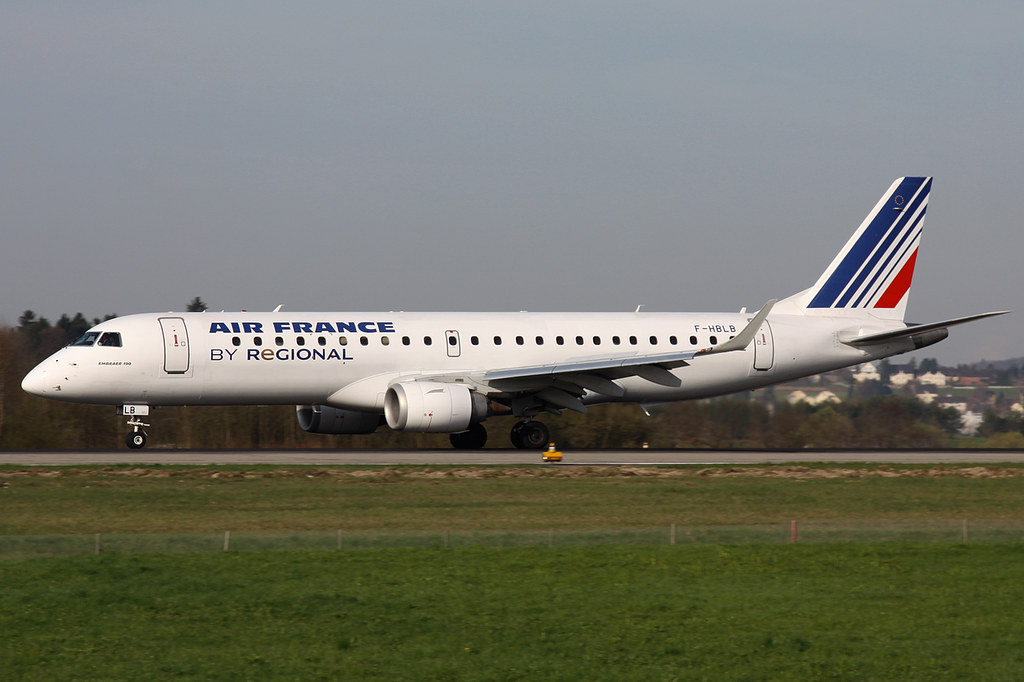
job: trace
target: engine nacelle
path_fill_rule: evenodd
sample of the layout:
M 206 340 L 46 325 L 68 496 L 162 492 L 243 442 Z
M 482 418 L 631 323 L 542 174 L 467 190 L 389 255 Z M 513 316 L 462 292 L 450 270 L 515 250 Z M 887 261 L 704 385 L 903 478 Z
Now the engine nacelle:
M 450 433 L 464 431 L 472 424 L 483 420 L 488 415 L 488 401 L 484 396 L 463 385 L 437 382 L 404 382 L 389 386 L 384 399 L 384 412 L 388 426 L 393 429 L 419 432 Z
M 380 414 L 341 409 L 322 405 L 297 405 L 296 410 L 297 419 L 300 427 L 306 432 L 321 434 L 366 434 L 374 432 L 380 424 Z

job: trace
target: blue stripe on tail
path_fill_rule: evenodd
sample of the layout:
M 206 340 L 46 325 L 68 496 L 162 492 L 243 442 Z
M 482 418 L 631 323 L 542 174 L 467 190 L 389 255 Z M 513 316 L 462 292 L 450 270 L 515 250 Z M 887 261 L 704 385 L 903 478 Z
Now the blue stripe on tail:
M 886 197 L 857 241 L 814 296 L 808 308 L 846 308 L 855 297 L 853 308 L 869 305 L 873 295 L 890 276 L 919 235 L 926 201 L 931 188 L 931 177 L 907 177 Z

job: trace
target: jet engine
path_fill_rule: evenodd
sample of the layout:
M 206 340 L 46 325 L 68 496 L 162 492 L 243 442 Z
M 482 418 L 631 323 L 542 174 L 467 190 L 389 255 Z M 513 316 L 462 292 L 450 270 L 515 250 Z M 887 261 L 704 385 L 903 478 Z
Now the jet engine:
M 452 433 L 466 430 L 469 426 L 486 418 L 488 414 L 488 401 L 484 396 L 461 384 L 434 382 L 403 382 L 389 386 L 384 399 L 384 412 L 388 426 L 393 429 L 420 432 Z
M 380 415 L 376 413 L 364 412 L 342 409 L 321 405 L 297 405 L 296 410 L 297 419 L 300 427 L 306 432 L 321 434 L 366 434 L 374 432 L 380 424 Z

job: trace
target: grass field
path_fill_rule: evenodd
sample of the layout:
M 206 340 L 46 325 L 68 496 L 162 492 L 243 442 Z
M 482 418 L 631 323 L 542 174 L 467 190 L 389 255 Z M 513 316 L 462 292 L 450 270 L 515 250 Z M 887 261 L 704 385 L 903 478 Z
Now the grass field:
M 535 549 L 373 550 L 358 552 L 263 552 L 226 554 L 128 555 L 0 562 L 0 676 L 17 680 L 135 679 L 676 680 L 946 679 L 1018 680 L 1024 672 L 1024 624 L 1016 607 L 1024 601 L 1024 547 L 997 544 L 963 545 L 919 544 L 826 544 L 629 548 L 615 547 Z
M 1013 680 L 1023 678 L 1024 543 L 992 542 L 749 544 L 630 546 L 612 543 L 586 546 L 370 548 L 353 551 L 268 551 L 104 554 L 0 561 L 0 679 L 406 679 L 410 680 L 939 679 Z M 785 522 L 790 518 L 869 525 L 942 519 L 1024 521 L 1024 469 L 1013 467 L 821 467 L 681 468 L 644 471 L 543 468 L 226 468 L 0 469 L 0 535 L 208 533 L 334 530 L 383 531 L 607 530 L 629 532 L 673 523 L 704 527 Z
M 316 467 L 129 467 L 36 469 L 0 467 L 0 536 L 64 533 L 159 533 L 290 530 L 418 530 L 601 529 L 780 523 L 791 520 L 841 520 L 1024 519 L 1024 466 L 816 466 L 658 467 L 397 467 L 324 469 Z

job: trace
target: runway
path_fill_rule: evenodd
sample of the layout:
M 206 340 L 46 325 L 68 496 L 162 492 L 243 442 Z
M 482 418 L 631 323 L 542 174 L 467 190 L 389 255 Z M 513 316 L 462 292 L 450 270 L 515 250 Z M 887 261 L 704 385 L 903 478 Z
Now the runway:
M 147 449 L 111 451 L 0 451 L 0 465 L 32 466 L 135 465 L 319 465 L 323 466 L 374 465 L 542 465 L 541 451 L 507 449 L 469 451 L 443 450 L 393 451 L 354 451 L 300 450 L 296 451 L 178 450 Z M 823 462 L 836 463 L 904 463 L 927 464 L 958 463 L 982 464 L 1003 463 L 1024 463 L 1024 450 L 980 450 L 820 451 L 816 450 L 788 451 L 656 450 L 652 449 L 626 450 L 564 450 L 562 463 L 545 466 L 599 466 L 716 465 Z

